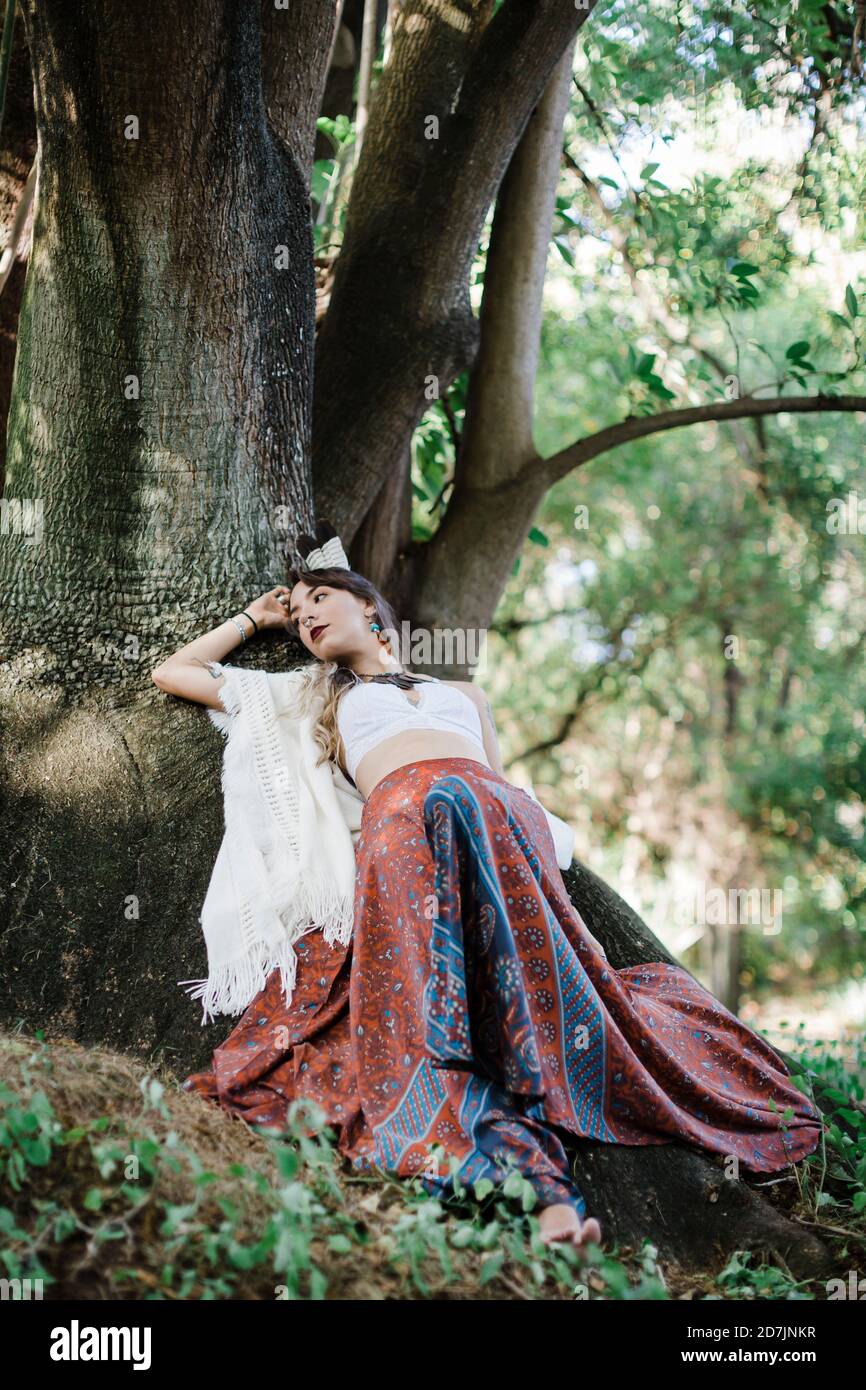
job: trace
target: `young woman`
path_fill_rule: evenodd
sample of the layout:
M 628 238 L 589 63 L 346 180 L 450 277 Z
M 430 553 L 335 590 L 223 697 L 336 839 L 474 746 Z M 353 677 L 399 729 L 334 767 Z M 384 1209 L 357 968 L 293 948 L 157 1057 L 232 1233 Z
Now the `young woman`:
M 300 939 L 296 985 L 287 1007 L 274 971 L 213 1059 L 213 1069 L 188 1076 L 185 1085 L 253 1124 L 279 1124 L 293 1098 L 318 1101 L 339 1133 L 339 1148 L 355 1166 L 418 1176 L 429 1191 L 452 1191 L 449 1163 L 456 1157 L 461 1183 L 501 1179 L 515 1166 L 538 1194 L 542 1240 L 601 1243 L 601 1230 L 574 1181 L 563 1141 L 572 1135 L 607 1143 L 664 1144 L 677 1139 L 738 1160 L 751 1171 L 775 1171 L 813 1151 L 820 1140 L 821 1115 L 794 1085 L 781 1057 L 679 967 L 660 962 L 615 970 L 567 897 L 545 811 L 530 795 L 506 781 L 489 701 L 475 684 L 413 675 L 394 658 L 381 634 L 398 626 L 391 606 L 371 583 L 352 570 L 342 563 L 290 571 L 290 585 L 275 587 L 217 628 L 187 645 L 152 673 L 161 690 L 219 709 L 223 658 L 255 630 L 289 628 L 311 654 L 310 675 L 325 696 L 316 736 L 321 752 L 350 777 L 365 800 L 357 845 L 352 945 L 331 947 L 315 930 Z M 316 542 L 305 536 L 301 552 L 308 559 Z

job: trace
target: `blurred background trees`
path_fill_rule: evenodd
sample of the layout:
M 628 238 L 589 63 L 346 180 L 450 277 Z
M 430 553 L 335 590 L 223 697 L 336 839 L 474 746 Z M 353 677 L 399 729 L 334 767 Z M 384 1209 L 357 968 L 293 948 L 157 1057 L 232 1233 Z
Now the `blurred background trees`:
M 864 863 L 866 556 L 866 415 L 857 413 L 709 422 L 624 444 L 564 478 L 548 493 L 497 613 L 489 647 L 489 677 L 511 777 L 530 776 L 545 800 L 577 825 L 577 855 L 618 888 L 661 938 L 733 1008 L 767 1019 L 767 995 L 786 996 L 769 1021 L 808 1016 L 810 1030 L 829 1036 L 863 1018 L 866 867 Z M 545 291 L 541 365 L 536 390 L 535 441 L 544 458 L 619 418 L 761 388 L 862 390 L 866 269 L 862 71 L 833 30 L 845 7 L 775 6 L 772 20 L 751 7 L 656 4 L 635 11 L 617 4 L 595 11 L 576 56 Z M 462 418 L 464 379 L 423 420 L 414 441 L 415 533 L 430 534 L 447 499 Z M 734 888 L 782 893 L 781 922 L 733 926 L 714 917 L 708 892 Z M 484 244 L 476 264 L 476 294 L 483 283 Z

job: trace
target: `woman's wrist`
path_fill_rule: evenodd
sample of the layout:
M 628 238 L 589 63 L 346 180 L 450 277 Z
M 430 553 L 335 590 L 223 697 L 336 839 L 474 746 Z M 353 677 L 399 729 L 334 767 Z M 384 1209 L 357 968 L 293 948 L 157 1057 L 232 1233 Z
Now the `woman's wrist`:
M 247 608 L 228 619 L 233 625 L 244 643 L 259 632 L 259 625 Z
M 166 670 L 171 666 L 182 666 L 190 664 L 206 665 L 210 662 L 222 663 L 239 646 L 245 644 L 254 630 L 252 622 L 240 612 L 235 622 L 234 617 L 228 618 L 210 632 L 179 650 L 163 664 L 161 669 Z

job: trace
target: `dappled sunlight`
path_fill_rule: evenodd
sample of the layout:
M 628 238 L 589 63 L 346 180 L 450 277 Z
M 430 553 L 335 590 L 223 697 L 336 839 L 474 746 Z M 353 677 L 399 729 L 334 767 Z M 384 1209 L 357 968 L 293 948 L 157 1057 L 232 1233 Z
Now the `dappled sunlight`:
M 442 25 L 467 33 L 472 25 L 472 17 L 469 6 L 462 7 L 447 0 L 438 0 L 434 10 L 431 6 L 430 12 L 426 14 L 415 12 L 401 17 L 398 22 L 399 28 L 403 28 L 408 34 L 416 35 L 436 25 Z

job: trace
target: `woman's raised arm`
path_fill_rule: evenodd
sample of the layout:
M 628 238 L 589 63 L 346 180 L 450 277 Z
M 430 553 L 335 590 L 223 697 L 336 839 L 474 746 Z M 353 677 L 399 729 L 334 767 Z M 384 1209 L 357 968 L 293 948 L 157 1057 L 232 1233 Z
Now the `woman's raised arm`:
M 210 669 L 207 663 L 220 662 L 244 640 L 242 630 L 250 637 L 267 628 L 286 628 L 288 603 L 291 590 L 283 586 L 277 586 L 249 604 L 244 611 L 183 647 L 150 673 L 154 682 L 163 692 L 222 710 L 219 691 L 225 680 L 223 675 Z

